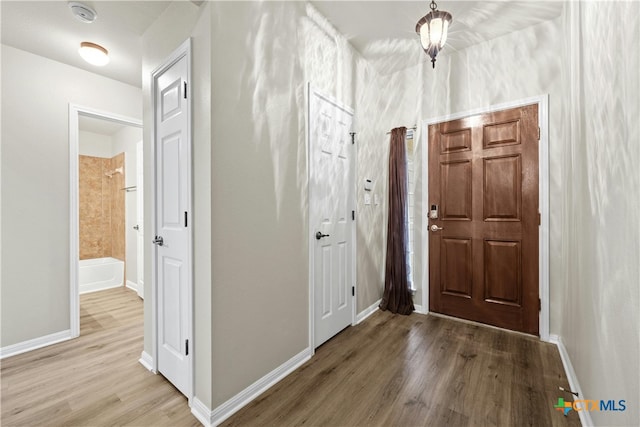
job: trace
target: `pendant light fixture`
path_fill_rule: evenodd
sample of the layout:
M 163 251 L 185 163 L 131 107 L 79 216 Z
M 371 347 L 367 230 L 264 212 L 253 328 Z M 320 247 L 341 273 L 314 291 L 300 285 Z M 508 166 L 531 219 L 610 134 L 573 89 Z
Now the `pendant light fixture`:
M 430 4 L 431 11 L 426 15 L 420 19 L 416 25 L 416 32 L 420 37 L 421 44 L 423 49 L 431 58 L 433 68 L 435 68 L 436 55 L 442 50 L 446 42 L 449 25 L 452 21 L 452 15 L 445 11 L 438 11 L 436 2 L 432 0 Z

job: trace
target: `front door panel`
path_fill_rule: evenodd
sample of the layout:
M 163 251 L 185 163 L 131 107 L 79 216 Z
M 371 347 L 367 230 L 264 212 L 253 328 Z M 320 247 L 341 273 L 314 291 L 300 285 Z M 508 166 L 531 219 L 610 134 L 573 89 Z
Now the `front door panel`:
M 498 112 L 483 114 L 429 126 L 429 205 L 439 205 L 439 218 L 429 220 L 430 311 L 436 312 L 533 334 L 538 334 L 538 130 L 538 113 L 537 104 Z

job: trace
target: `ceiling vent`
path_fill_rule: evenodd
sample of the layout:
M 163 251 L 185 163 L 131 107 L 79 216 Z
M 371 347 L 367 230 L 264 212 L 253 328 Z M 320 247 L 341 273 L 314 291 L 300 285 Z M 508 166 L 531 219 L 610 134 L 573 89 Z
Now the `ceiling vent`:
M 92 23 L 97 17 L 95 10 L 88 6 L 84 4 L 77 2 L 69 2 L 68 5 L 73 15 L 80 21 L 86 23 Z

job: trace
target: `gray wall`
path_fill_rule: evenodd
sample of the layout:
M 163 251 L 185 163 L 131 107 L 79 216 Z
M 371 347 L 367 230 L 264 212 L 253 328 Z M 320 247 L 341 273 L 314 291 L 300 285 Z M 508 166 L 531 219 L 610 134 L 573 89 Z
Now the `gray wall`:
M 153 119 L 153 109 L 151 97 L 151 73 L 177 48 L 190 37 L 192 41 L 192 70 L 191 93 L 193 130 L 192 139 L 192 177 L 193 190 L 192 203 L 194 286 L 194 343 L 195 397 L 210 408 L 212 387 L 211 368 L 211 317 L 212 313 L 211 292 L 212 287 L 211 230 L 211 96 L 211 74 L 210 47 L 211 9 L 208 1 L 199 7 L 190 2 L 173 2 L 142 36 L 143 93 L 144 127 L 143 134 L 145 163 L 144 182 L 145 212 L 152 212 L 152 147 L 151 135 Z M 144 350 L 151 355 L 152 335 L 151 298 L 145 298 Z M 151 259 L 153 254 L 151 244 L 146 244 L 145 249 L 145 296 L 151 295 Z M 150 215 L 145 215 L 145 230 L 152 230 Z M 147 231 L 145 235 L 151 235 L 152 231 Z
M 572 32 L 568 39 L 576 48 L 569 52 L 565 83 L 568 90 L 567 108 L 564 117 L 563 127 L 566 137 L 560 154 L 563 201 L 555 207 L 561 217 L 562 271 L 554 284 L 562 290 L 556 301 L 558 308 L 554 329 L 563 338 L 585 398 L 627 400 L 627 410 L 623 412 L 598 411 L 590 413 L 595 425 L 637 425 L 640 418 L 640 243 L 640 167 L 639 123 L 640 113 L 640 2 L 579 2 L 568 7 L 567 20 Z
M 141 89 L 7 46 L 2 44 L 2 95 L 1 220 L 1 307 L 0 346 L 7 346 L 69 329 L 70 245 L 69 194 L 69 145 L 68 114 L 69 102 L 134 118 L 141 118 Z

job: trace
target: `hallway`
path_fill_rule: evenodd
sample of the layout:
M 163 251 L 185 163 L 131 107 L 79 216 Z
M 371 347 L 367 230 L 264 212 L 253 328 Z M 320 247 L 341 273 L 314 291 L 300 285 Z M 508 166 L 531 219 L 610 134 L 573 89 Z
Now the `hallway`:
M 252 425 L 294 426 L 307 425 L 336 426 L 529 426 L 580 426 L 577 412 L 571 411 L 566 418 L 552 407 L 561 396 L 570 401 L 571 396 L 558 390 L 558 386 L 569 388 L 558 351 L 555 346 L 524 335 L 438 317 L 415 314 L 404 316 L 377 311 L 363 323 L 347 329 L 319 348 L 312 359 L 221 425 L 229 427 Z

